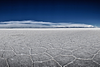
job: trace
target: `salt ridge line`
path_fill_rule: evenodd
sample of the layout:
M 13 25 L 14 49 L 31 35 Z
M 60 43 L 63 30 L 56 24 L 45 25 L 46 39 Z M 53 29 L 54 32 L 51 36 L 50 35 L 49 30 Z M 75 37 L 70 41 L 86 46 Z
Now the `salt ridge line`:
M 8 29 L 10 28 L 6 29 L 0 29 L 1 30 L 100 30 L 100 28 L 16 28 Z

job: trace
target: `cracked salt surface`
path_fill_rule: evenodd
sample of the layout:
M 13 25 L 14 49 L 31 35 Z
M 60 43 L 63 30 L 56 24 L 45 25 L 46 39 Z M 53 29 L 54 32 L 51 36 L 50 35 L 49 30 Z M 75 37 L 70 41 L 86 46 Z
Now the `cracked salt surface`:
M 98 28 L 87 28 L 83 29 L 81 28 L 77 29 L 73 28 L 75 29 L 0 29 L 0 67 L 100 67 L 100 33 L 100 29 Z

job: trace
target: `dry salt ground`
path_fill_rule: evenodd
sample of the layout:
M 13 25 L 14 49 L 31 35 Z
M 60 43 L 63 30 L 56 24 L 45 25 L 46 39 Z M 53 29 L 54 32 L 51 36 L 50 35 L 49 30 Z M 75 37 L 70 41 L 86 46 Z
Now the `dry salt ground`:
M 98 28 L 66 28 L 52 29 L 48 28 L 50 29 L 0 29 L 0 67 L 100 67 L 100 29 Z

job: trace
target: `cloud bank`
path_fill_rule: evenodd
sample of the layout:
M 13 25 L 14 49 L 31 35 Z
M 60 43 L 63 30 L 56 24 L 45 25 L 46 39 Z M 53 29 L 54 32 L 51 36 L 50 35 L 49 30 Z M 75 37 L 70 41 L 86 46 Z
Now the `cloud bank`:
M 35 21 L 9 21 L 5 22 L 0 22 L 0 28 L 44 28 L 42 27 L 46 28 L 50 28 L 48 27 L 53 28 L 62 28 L 60 27 L 64 28 L 62 27 L 67 28 L 75 28 L 73 27 L 77 28 L 81 28 L 79 27 L 84 28 L 93 28 L 94 26 L 93 25 L 81 24 L 65 23 L 55 23 L 49 22 Z

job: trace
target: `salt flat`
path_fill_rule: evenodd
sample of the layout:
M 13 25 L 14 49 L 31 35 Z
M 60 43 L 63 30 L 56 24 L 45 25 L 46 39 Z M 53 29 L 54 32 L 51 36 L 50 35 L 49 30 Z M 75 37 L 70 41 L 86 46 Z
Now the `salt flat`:
M 58 28 L 50 29 L 52 28 L 46 29 L 47 28 L 39 29 L 19 29 L 15 28 L 17 29 L 0 29 L 0 67 L 100 67 L 100 28 Z

